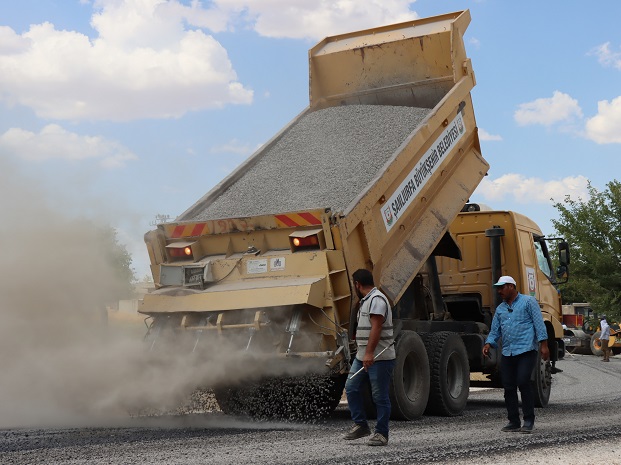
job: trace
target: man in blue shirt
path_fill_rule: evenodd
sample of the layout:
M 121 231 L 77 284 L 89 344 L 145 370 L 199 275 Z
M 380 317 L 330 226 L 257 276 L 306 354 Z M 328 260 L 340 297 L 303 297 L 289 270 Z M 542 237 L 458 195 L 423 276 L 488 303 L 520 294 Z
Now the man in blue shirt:
M 541 355 L 544 360 L 549 360 L 548 336 L 538 302 L 534 297 L 524 295 L 519 293 L 516 288 L 516 281 L 510 276 L 503 276 L 494 284 L 503 301 L 496 309 L 492 322 L 492 326 L 483 348 L 483 356 L 489 356 L 490 347 L 497 347 L 498 340 L 502 337 L 502 358 L 500 367 L 504 391 L 505 404 L 508 412 L 509 423 L 501 429 L 506 432 L 516 432 L 531 433 L 534 427 L 535 412 L 534 407 L 534 395 L 531 384 L 531 375 L 537 362 L 537 351 L 541 350 Z M 521 395 L 524 424 L 521 425 L 517 392 L 518 387 Z

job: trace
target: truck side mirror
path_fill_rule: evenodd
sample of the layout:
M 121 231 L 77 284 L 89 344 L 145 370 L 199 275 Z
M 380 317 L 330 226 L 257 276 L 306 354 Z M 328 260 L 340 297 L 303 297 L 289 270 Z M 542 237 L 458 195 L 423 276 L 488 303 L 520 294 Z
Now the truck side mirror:
M 570 254 L 569 245 L 565 240 L 558 242 L 559 264 L 556 270 L 557 278 L 563 281 L 560 283 L 566 283 L 569 278 L 569 272 Z
M 570 254 L 569 245 L 566 241 L 562 241 L 558 243 L 559 258 L 559 262 L 561 266 L 567 268 L 570 263 Z

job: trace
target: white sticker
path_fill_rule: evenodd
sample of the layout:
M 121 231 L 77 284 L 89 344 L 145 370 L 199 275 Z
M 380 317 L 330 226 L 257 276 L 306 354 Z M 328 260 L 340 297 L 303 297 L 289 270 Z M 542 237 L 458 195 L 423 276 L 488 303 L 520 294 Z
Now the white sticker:
M 535 269 L 533 268 L 528 267 L 526 268 L 527 274 L 527 279 L 528 283 L 529 293 L 531 296 L 535 296 L 536 292 L 536 276 Z
M 285 269 L 285 257 L 279 257 L 275 258 L 271 258 L 270 261 L 270 270 L 273 271 L 284 271 Z
M 411 205 L 418 194 L 445 159 L 445 155 L 450 152 L 460 139 L 464 136 L 466 131 L 465 123 L 460 112 L 453 121 L 447 126 L 430 147 L 423 155 L 420 160 L 406 177 L 401 184 L 386 202 L 382 209 L 382 217 L 387 231 L 390 231 L 403 212 Z
M 267 259 L 262 259 L 258 260 L 247 260 L 247 273 L 250 274 L 266 273 L 268 269 L 268 264 Z

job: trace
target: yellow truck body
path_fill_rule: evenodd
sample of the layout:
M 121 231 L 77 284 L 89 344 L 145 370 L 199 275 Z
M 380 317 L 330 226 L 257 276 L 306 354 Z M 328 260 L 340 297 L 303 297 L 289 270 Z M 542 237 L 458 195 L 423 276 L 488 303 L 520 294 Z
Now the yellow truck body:
M 394 418 L 413 419 L 426 412 L 454 415 L 462 412 L 468 395 L 468 359 L 475 359 L 473 347 L 466 348 L 462 339 L 474 331 L 479 339 L 486 329 L 477 322 L 435 327 L 431 335 L 420 325 L 440 315 L 438 299 L 427 299 L 425 290 L 432 278 L 436 256 L 460 257 L 460 250 L 448 230 L 489 168 L 481 153 L 470 92 L 476 81 L 462 38 L 470 20 L 469 11 L 464 11 L 326 38 L 309 50 L 309 106 L 237 169 L 171 223 L 164 223 L 145 235 L 156 290 L 145 296 L 139 311 L 153 318 L 148 340 L 156 348 L 164 332 L 177 338 L 191 337 L 194 352 L 216 341 L 220 350 L 230 350 L 229 342 L 246 355 L 288 361 L 299 368 L 300 358 L 317 362 L 312 369 L 331 378 L 330 392 L 321 410 L 328 411 L 337 405 L 350 364 L 357 303 L 350 274 L 361 267 L 372 270 L 376 285 L 390 298 L 403 331 L 396 341 L 397 361 L 391 392 Z M 244 397 L 235 386 L 219 386 L 216 392 L 223 411 L 235 411 L 234 403 Z M 480 292 L 489 295 L 491 280 L 479 282 Z M 312 139 L 298 139 L 311 130 Z M 372 131 L 383 122 L 382 134 Z
M 562 338 L 563 333 L 561 307 L 561 297 L 556 286 L 556 279 L 544 235 L 536 224 L 524 215 L 510 211 L 462 212 L 452 224 L 450 229 L 462 252 L 462 260 L 457 260 L 446 257 L 438 257 L 440 278 L 443 294 L 448 296 L 459 295 L 478 295 L 481 299 L 483 312 L 489 312 L 485 321 L 489 323 L 497 302 L 497 295 L 489 284 L 502 275 L 510 275 L 516 280 L 518 292 L 535 297 L 540 305 L 544 319 L 555 338 Z M 500 270 L 494 275 L 489 238 L 485 233 L 492 228 L 503 228 Z M 459 312 L 456 307 L 451 314 Z

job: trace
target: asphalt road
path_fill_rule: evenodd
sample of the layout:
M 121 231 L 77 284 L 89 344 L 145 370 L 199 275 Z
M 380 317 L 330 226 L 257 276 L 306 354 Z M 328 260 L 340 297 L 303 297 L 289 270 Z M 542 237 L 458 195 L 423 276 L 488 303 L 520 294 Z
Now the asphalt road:
M 388 447 L 368 447 L 364 441 L 342 441 L 341 436 L 351 425 L 346 405 L 340 406 L 330 419 L 312 424 L 270 423 L 226 416 L 219 412 L 199 414 L 126 419 L 106 425 L 81 427 L 12 429 L 0 430 L 0 464 L 321 464 L 409 464 L 432 463 L 471 464 L 588 464 L 592 463 L 621 464 L 621 418 L 618 414 L 621 397 L 621 358 L 614 357 L 608 364 L 593 356 L 569 356 L 557 366 L 565 371 L 555 375 L 550 406 L 537 410 L 536 428 L 534 434 L 503 433 L 499 430 L 506 422 L 502 391 L 494 389 L 472 390 L 466 411 L 459 418 L 427 417 L 411 422 L 391 422 L 391 435 Z

